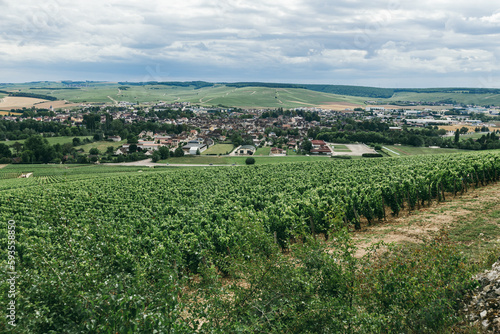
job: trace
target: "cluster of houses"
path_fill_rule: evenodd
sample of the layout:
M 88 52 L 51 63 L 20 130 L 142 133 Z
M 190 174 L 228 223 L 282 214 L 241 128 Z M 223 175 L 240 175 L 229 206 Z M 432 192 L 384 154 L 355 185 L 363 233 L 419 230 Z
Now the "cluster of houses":
M 128 153 L 131 145 L 135 145 L 138 150 L 145 152 L 146 155 L 150 155 L 161 147 L 167 147 L 172 151 L 181 146 L 185 154 L 194 155 L 199 154 L 215 144 L 212 138 L 206 137 L 197 137 L 198 133 L 196 130 L 191 130 L 189 134 L 172 135 L 160 134 L 155 134 L 152 132 L 148 132 L 144 131 L 138 135 L 140 138 L 136 144 L 123 144 L 115 153 L 115 155 L 120 155 Z M 119 136 L 107 137 L 114 141 L 122 141 Z
M 315 127 L 320 127 L 321 123 L 316 120 L 307 121 L 304 117 L 281 115 L 275 118 L 264 118 L 260 117 L 268 109 L 256 109 L 238 110 L 223 108 L 208 108 L 191 106 L 188 102 L 169 103 L 160 102 L 141 106 L 133 104 L 123 104 L 121 108 L 107 109 L 107 105 L 102 107 L 114 120 L 119 119 L 126 123 L 145 121 L 153 121 L 158 123 L 178 125 L 187 125 L 194 130 L 176 135 L 156 134 L 149 132 L 141 133 L 137 144 L 137 148 L 150 154 L 161 147 L 166 146 L 173 150 L 181 146 L 184 153 L 193 155 L 201 153 L 217 142 L 227 142 L 227 137 L 236 132 L 254 145 L 242 145 L 232 154 L 243 155 L 254 155 L 257 147 L 263 144 L 271 146 L 270 155 L 280 156 L 286 154 L 286 149 L 298 149 L 303 138 L 307 138 L 308 130 Z M 445 115 L 448 109 L 434 110 L 424 108 L 417 110 L 413 108 L 393 109 L 381 106 L 372 106 L 365 109 L 335 111 L 318 108 L 304 108 L 300 109 L 318 113 L 321 119 L 331 120 L 353 117 L 358 121 L 377 118 L 384 122 L 394 124 L 390 130 L 401 130 L 404 124 L 415 126 L 436 125 L 450 125 L 459 124 L 479 126 L 491 126 L 491 124 L 484 124 L 479 120 L 472 119 L 468 114 L 454 115 Z M 50 116 L 31 117 L 36 121 L 45 122 L 57 122 L 71 126 L 83 126 L 85 115 L 89 106 L 82 106 L 79 110 L 60 113 Z M 160 119 L 153 113 L 148 117 L 149 111 L 165 109 L 188 110 L 194 112 L 194 117 L 185 117 L 174 119 Z M 332 155 L 332 149 L 323 140 L 313 140 L 311 154 L 319 154 Z M 499 109 L 491 108 L 481 108 L 470 106 L 468 111 L 478 113 L 498 114 Z M 289 132 L 285 143 L 281 137 L 279 148 L 276 144 L 278 136 L 273 129 L 294 130 Z M 124 144 L 115 154 L 127 154 L 131 144 Z M 19 116 L 5 115 L 4 119 L 17 120 Z M 123 140 L 118 136 L 110 136 L 109 140 L 118 141 Z M 106 123 L 106 116 L 102 115 L 100 122 Z M 213 117 L 214 112 L 224 116 Z M 366 115 L 367 110 L 371 115 Z
M 403 109 L 399 108 L 389 108 L 379 106 L 375 107 L 366 107 L 364 111 L 372 112 L 374 117 L 397 124 L 405 124 L 418 127 L 423 127 L 427 125 L 451 125 L 478 126 L 476 125 L 494 126 L 494 124 L 483 124 L 483 121 L 476 119 L 472 119 L 469 113 L 484 114 L 495 116 L 499 115 L 500 109 L 496 108 L 488 108 L 468 107 L 463 114 L 455 115 L 447 115 L 448 109 L 433 109 L 425 108 L 419 109 L 407 108 Z

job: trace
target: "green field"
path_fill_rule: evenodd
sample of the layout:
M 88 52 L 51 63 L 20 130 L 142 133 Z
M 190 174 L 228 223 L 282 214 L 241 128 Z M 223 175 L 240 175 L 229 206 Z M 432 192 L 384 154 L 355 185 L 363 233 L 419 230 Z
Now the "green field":
M 267 146 L 265 147 L 260 147 L 256 149 L 255 155 L 259 155 L 266 156 L 270 154 L 270 151 L 271 147 Z
M 220 155 L 218 154 L 223 155 L 230 153 L 234 148 L 234 145 L 232 144 L 216 144 L 201 153 L 201 155 L 213 155 L 211 154 Z
M 452 100 L 458 103 L 477 105 L 500 105 L 500 94 L 472 94 L 450 93 L 427 93 L 405 92 L 397 92 L 389 99 L 386 101 L 411 101 L 434 102 L 439 102 L 448 100 Z
M 110 82 L 91 82 L 77 89 L 60 89 L 65 87 L 62 83 L 52 82 L 41 82 L 7 85 L 1 85 L 0 88 L 7 91 L 12 90 L 52 96 L 72 102 L 89 102 L 113 104 L 122 101 L 134 103 L 145 103 L 162 101 L 169 102 L 182 101 L 204 106 L 214 106 L 268 108 L 277 108 L 308 107 L 340 102 L 352 103 L 362 107 L 367 100 L 388 103 L 399 101 L 424 102 L 452 102 L 480 105 L 500 105 L 500 94 L 496 91 L 492 90 L 485 94 L 464 93 L 458 90 L 452 92 L 448 89 L 436 89 L 442 91 L 429 93 L 424 89 L 417 92 L 400 91 L 394 93 L 394 89 L 385 89 L 351 86 L 346 89 L 339 89 L 332 87 L 318 90 L 310 86 L 310 89 L 300 88 L 275 88 L 266 84 L 242 87 L 228 86 L 219 83 L 204 87 L 191 86 L 151 84 L 142 86 L 122 84 Z M 369 95 L 380 90 L 384 91 L 382 95 Z M 126 85 L 127 89 L 119 89 Z M 335 92 L 336 94 L 324 92 Z
M 83 149 L 85 153 L 89 152 L 91 148 L 97 148 L 101 154 L 106 152 L 107 148 L 110 146 L 114 147 L 115 150 L 119 147 L 127 142 L 126 138 L 123 140 L 118 142 L 110 141 L 98 141 L 74 147 L 78 149 Z
M 338 144 L 333 144 L 334 148 L 334 151 L 337 152 L 351 152 L 351 151 L 346 145 Z
M 178 101 L 189 102 L 196 105 L 208 106 L 249 107 L 276 108 L 307 107 L 336 102 L 347 102 L 362 105 L 366 98 L 331 94 L 302 89 L 290 88 L 291 89 L 275 88 L 253 87 L 240 88 L 228 87 L 222 84 L 201 88 L 158 85 L 131 86 L 126 90 L 119 90 L 120 84 L 114 83 L 93 83 L 79 89 L 50 89 L 64 87 L 60 84 L 52 83 L 44 84 L 22 84 L 5 87 L 3 89 L 16 89 L 25 92 L 54 96 L 61 100 L 66 100 L 72 102 L 97 102 L 113 104 L 113 101 L 124 101 L 134 103 L 159 102 L 174 102 Z M 29 89 L 35 87 L 44 89 Z
M 123 175 L 153 172 L 153 168 L 132 166 L 122 166 L 118 165 L 114 166 L 98 165 L 62 164 L 10 164 L 0 170 L 0 190 L 29 187 L 44 184 L 66 182 L 85 179 L 98 179 L 109 176 Z M 28 173 L 33 173 L 31 177 L 27 178 L 17 178 L 22 174 Z M 162 170 L 168 170 L 163 167 Z
M 460 141 L 462 141 L 467 140 L 471 138 L 472 139 L 478 139 L 482 137 L 482 136 L 487 134 L 488 133 L 476 132 L 472 132 L 464 135 L 460 135 Z
M 245 165 L 245 160 L 249 157 L 234 156 L 223 156 L 219 157 L 215 156 L 186 156 L 182 157 L 173 157 L 159 161 L 159 163 L 180 164 L 203 164 L 226 165 L 236 164 L 237 165 Z M 254 157 L 256 165 L 269 164 L 277 164 L 291 162 L 321 161 L 325 161 L 332 158 L 328 156 L 315 156 L 295 155 L 279 157 L 263 156 L 255 156 Z
M 420 147 L 406 146 L 386 145 L 382 145 L 400 154 L 401 156 L 406 155 L 429 155 L 436 154 L 459 153 L 463 153 L 467 152 L 466 150 L 447 148 L 438 148 Z M 392 156 L 398 156 L 384 149 L 383 151 Z

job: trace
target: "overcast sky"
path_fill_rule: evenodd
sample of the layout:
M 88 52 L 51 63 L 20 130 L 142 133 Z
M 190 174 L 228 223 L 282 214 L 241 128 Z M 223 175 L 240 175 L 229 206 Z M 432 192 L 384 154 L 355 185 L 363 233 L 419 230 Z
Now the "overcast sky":
M 500 6 L 489 0 L 410 0 L 359 1 L 355 0 L 210 0 L 151 1 L 105 0 L 68 1 L 64 0 L 0 0 L 0 82 L 17 82 L 49 80 L 170 81 L 176 80 L 235 81 L 347 84 L 388 87 L 500 87 Z

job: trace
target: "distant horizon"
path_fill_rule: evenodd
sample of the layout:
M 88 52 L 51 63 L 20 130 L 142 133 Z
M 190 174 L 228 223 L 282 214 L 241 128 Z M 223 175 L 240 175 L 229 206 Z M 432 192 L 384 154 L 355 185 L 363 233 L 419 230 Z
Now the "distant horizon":
M 11 85 L 32 84 L 44 82 L 45 83 L 81 82 L 96 83 L 116 83 L 116 84 L 125 82 L 128 83 L 145 83 L 154 82 L 158 83 L 167 82 L 204 82 L 216 84 L 254 83 L 277 84 L 304 85 L 319 85 L 342 86 L 365 87 L 387 89 L 430 89 L 434 88 L 439 89 L 443 89 L 447 88 L 454 89 L 462 88 L 467 89 L 500 89 L 500 87 L 485 87 L 463 86 L 423 86 L 419 87 L 415 86 L 411 87 L 399 87 L 377 86 L 362 84 L 325 83 L 305 82 L 298 82 L 290 81 L 292 82 L 274 81 L 253 81 L 247 80 L 224 81 L 194 80 L 178 80 L 154 81 L 144 81 L 122 80 L 80 80 L 65 79 L 61 80 L 38 80 L 18 82 L 0 82 L 0 85 Z
M 323 0 L 229 1 L 185 0 L 181 2 L 166 2 L 155 0 L 93 0 L 70 2 L 60 0 L 36 1 L 0 0 L 0 82 L 21 83 L 37 81 L 84 80 L 117 82 L 121 81 L 138 82 L 151 81 L 264 82 L 343 85 L 388 88 L 439 88 L 443 87 L 500 88 L 500 6 L 487 0 L 424 0 L 416 2 L 393 0 L 370 2 L 359 0 L 340 0 L 333 2 Z

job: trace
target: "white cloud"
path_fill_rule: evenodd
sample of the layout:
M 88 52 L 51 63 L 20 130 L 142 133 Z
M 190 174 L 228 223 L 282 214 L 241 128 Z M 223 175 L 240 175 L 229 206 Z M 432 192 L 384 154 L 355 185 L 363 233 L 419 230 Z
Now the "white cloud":
M 118 0 L 88 0 L 82 3 L 66 0 L 26 1 L 2 0 L 0 4 L 0 71 L 0 81 L 15 81 L 10 76 L 14 67 L 21 71 L 32 63 L 57 72 L 60 64 L 71 64 L 74 74 L 82 67 L 82 75 L 89 73 L 88 66 L 94 66 L 96 72 L 106 67 L 124 70 L 118 65 L 125 63 L 138 69 L 157 64 L 185 71 L 184 75 L 176 71 L 177 76 L 206 80 L 205 73 L 211 73 L 209 78 L 222 81 L 232 78 L 244 81 L 251 68 L 252 80 L 275 81 L 281 78 L 296 82 L 329 81 L 332 77 L 350 83 L 353 77 L 372 83 L 383 77 L 385 82 L 391 83 L 390 76 L 394 76 L 393 85 L 400 86 L 402 78 L 410 84 L 424 85 L 427 78 L 440 74 L 439 79 L 448 75 L 453 79 L 442 85 L 453 85 L 458 77 L 468 78 L 498 71 L 497 61 L 500 48 L 492 37 L 500 33 L 500 13 L 490 1 L 436 0 L 411 1 L 395 0 L 367 2 L 356 0 L 349 1 L 305 0 L 248 1 L 238 0 L 184 0 L 179 2 Z M 112 72 L 108 75 L 122 78 L 127 73 Z

